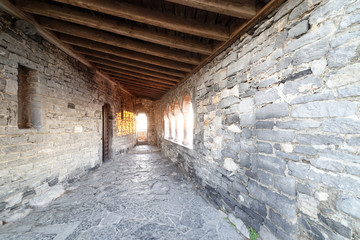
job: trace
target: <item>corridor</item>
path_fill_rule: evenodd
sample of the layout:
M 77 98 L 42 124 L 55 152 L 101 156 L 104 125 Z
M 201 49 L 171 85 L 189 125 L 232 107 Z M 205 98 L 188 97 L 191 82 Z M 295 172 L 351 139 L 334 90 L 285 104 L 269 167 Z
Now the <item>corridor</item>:
M 226 219 L 225 215 L 206 203 L 195 191 L 190 183 L 179 173 L 172 163 L 161 154 L 157 148 L 145 145 L 138 146 L 114 161 L 104 163 L 101 167 L 85 176 L 78 181 L 71 184 L 64 195 L 56 200 L 47 207 L 34 210 L 25 218 L 17 222 L 0 227 L 0 239 L 16 240 L 29 239 L 54 239 L 58 240 L 87 239 L 100 239 L 104 240 L 115 239 L 184 239 L 188 240 L 193 239 L 244 239 Z

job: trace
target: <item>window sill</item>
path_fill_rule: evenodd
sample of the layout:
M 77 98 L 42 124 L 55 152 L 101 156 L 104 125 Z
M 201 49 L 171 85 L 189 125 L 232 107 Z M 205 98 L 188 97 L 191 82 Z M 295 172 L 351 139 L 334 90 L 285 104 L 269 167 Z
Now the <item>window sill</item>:
M 176 141 L 165 138 L 162 138 L 165 140 L 178 145 L 184 147 L 188 149 L 193 149 L 193 145 L 188 144 L 190 145 L 185 145 Z

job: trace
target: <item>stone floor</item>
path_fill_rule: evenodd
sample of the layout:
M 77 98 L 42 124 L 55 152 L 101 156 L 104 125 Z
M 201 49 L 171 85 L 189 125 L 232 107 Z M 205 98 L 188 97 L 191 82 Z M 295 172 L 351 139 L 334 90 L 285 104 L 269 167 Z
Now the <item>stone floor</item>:
M 46 207 L 32 211 L 28 216 L 17 222 L 0 227 L 0 239 L 15 240 L 28 239 L 64 239 L 68 240 L 75 239 L 100 239 L 104 240 L 115 239 L 165 239 L 169 240 L 184 239 L 202 239 L 206 240 L 215 239 L 244 239 L 226 219 L 220 211 L 207 204 L 195 191 L 192 186 L 162 154 L 154 147 L 141 145 L 136 147 L 127 154 L 114 161 L 103 164 L 99 169 L 90 173 L 77 182 L 70 185 L 65 195 L 59 198 Z

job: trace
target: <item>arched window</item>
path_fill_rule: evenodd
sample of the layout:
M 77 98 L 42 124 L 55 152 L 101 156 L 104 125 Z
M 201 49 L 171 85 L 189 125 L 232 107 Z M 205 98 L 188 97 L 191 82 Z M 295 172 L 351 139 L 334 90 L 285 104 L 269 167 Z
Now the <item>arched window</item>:
M 183 105 L 182 103 L 183 108 L 184 122 L 183 120 L 184 132 L 184 137 L 183 144 L 187 146 L 192 147 L 193 143 L 193 109 L 190 95 L 188 94 L 186 94 L 183 99 Z
M 174 112 L 175 118 L 176 130 L 176 134 L 175 141 L 181 143 L 181 144 L 183 143 L 184 131 L 184 122 L 183 115 L 180 109 L 180 106 L 177 100 L 176 102 L 175 100 L 174 105 Z
M 169 124 L 168 111 L 167 113 L 168 108 L 166 108 L 166 110 L 164 112 L 164 138 L 168 139 L 169 137 L 169 132 L 170 128 Z

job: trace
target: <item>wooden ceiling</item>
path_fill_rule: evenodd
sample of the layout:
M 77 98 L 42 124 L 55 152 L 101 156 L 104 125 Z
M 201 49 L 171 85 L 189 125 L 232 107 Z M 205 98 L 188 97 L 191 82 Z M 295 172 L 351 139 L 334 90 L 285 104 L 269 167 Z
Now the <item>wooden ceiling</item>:
M 165 93 L 176 86 L 197 71 L 283 2 L 282 0 L 125 0 L 0 0 L 0 7 L 16 17 L 27 20 L 37 28 L 39 34 L 88 66 L 92 67 L 105 76 L 120 83 L 126 90 L 136 96 L 154 99 L 158 99 Z

